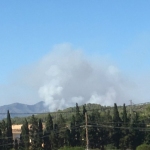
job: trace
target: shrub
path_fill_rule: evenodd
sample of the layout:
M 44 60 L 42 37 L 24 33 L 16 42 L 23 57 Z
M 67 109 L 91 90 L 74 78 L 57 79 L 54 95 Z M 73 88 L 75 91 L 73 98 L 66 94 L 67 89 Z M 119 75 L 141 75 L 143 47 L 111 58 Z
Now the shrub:
M 138 150 L 150 150 L 150 145 L 144 144 L 140 145 L 135 149 Z

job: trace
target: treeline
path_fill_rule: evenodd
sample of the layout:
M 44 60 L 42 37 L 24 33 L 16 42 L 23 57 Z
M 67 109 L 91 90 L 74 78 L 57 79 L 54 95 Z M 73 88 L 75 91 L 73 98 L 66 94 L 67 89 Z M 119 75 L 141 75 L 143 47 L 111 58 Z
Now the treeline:
M 139 114 L 136 112 L 127 112 L 125 104 L 123 106 L 122 113 L 119 114 L 117 104 L 114 104 L 113 113 L 108 110 L 102 116 L 98 109 L 94 109 L 90 112 L 86 110 L 86 104 L 83 107 L 81 112 L 77 103 L 76 108 L 74 114 L 69 121 L 67 120 L 60 114 L 55 121 L 51 114 L 48 114 L 44 123 L 42 119 L 38 119 L 33 114 L 30 120 L 30 126 L 26 118 L 24 121 L 21 130 L 20 138 L 13 140 L 12 129 L 12 125 L 9 110 L 7 113 L 7 120 L 0 123 L 0 150 L 9 150 L 13 149 L 18 150 L 57 150 L 60 148 L 65 146 L 70 147 L 86 147 L 87 143 L 86 138 L 87 140 L 86 127 L 88 130 L 88 147 L 91 149 L 99 149 L 103 150 L 108 149 L 120 149 L 122 150 L 131 149 L 135 150 L 138 146 L 144 143 L 148 145 L 150 144 L 150 131 L 148 125 L 144 119 L 142 121 L 139 117 Z M 86 124 L 86 119 L 85 114 L 87 114 L 87 127 Z

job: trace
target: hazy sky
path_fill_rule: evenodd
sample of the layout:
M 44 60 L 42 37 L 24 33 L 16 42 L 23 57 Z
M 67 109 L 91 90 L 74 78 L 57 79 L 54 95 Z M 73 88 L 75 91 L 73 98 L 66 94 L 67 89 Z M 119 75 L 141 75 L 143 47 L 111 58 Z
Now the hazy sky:
M 116 0 L 97 0 L 93 1 L 89 0 L 57 0 L 49 1 L 33 0 L 19 1 L 1 0 L 0 3 L 0 105 L 8 104 L 14 102 L 20 102 L 32 104 L 41 100 L 45 100 L 47 104 L 50 104 L 55 100 L 54 106 L 50 107 L 52 110 L 59 102 L 60 108 L 74 105 L 75 101 L 79 103 L 96 102 L 108 105 L 120 101 L 120 105 L 124 102 L 128 103 L 132 97 L 134 103 L 149 101 L 150 99 L 149 91 L 150 87 L 150 28 L 150 21 L 149 17 L 150 11 L 150 1 L 128 0 L 124 1 Z M 78 92 L 78 87 L 77 82 L 81 84 Z M 86 76 L 83 82 L 82 77 Z M 67 85 L 72 86 L 69 89 Z

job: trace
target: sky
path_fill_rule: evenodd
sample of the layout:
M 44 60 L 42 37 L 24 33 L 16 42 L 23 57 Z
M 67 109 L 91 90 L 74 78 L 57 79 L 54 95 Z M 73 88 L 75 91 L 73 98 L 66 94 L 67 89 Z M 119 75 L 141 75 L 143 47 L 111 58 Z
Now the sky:
M 150 22 L 149 17 L 150 11 L 149 7 L 150 3 L 148 0 L 142 1 L 137 0 L 130 1 L 128 0 L 124 1 L 116 0 L 112 1 L 108 0 L 95 1 L 85 0 L 80 1 L 78 0 L 63 0 L 47 1 L 33 0 L 19 1 L 1 0 L 0 3 L 0 88 L 0 105 L 3 105 L 18 102 L 29 104 L 33 104 L 43 99 L 47 105 L 53 105 L 49 107 L 52 110 L 59 106 L 60 109 L 74 105 L 76 101 L 80 104 L 91 102 L 106 105 L 111 105 L 115 102 L 120 104 L 129 103 L 130 98 L 135 103 L 140 103 L 150 101 L 149 88 L 150 90 L 150 81 L 149 77 L 150 73 Z

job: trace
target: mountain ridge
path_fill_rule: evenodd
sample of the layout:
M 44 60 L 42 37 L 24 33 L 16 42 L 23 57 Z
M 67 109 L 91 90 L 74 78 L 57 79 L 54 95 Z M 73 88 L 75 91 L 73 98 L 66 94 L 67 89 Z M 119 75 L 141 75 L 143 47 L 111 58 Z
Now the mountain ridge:
M 14 103 L 6 105 L 0 106 L 0 119 L 6 118 L 6 114 L 9 109 L 9 113 L 10 112 L 12 118 L 14 117 L 18 117 L 27 116 L 29 112 L 31 114 L 46 112 L 50 110 L 49 109 L 47 105 L 46 107 L 44 104 L 44 101 L 41 101 L 32 105 L 25 104 L 21 103 Z

